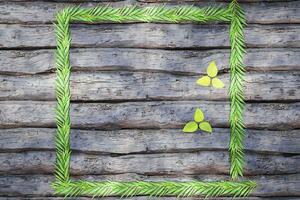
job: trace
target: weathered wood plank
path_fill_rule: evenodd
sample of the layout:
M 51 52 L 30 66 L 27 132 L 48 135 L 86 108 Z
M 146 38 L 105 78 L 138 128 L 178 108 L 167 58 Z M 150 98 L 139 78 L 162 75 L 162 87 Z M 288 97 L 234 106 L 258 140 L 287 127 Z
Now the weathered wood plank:
M 219 77 L 225 84 L 225 89 L 216 89 L 198 86 L 195 82 L 204 75 L 191 76 L 175 75 L 162 73 L 128 72 L 103 72 L 73 73 L 71 77 L 71 88 L 72 100 L 98 101 L 107 100 L 116 100 L 120 101 L 129 100 L 228 100 L 229 74 L 219 75 Z M 247 74 L 245 80 L 245 99 L 253 101 L 270 100 L 300 100 L 300 72 L 291 72 L 285 73 L 279 72 L 277 73 L 268 73 L 261 74 L 255 73 Z M 56 74 L 50 74 L 48 75 L 22 76 L 10 76 L 0 75 L 0 100 L 55 100 L 55 84 Z
M 128 0 L 12 0 L 9 2 L 44 2 L 67 3 L 72 3 L 75 5 L 84 3 L 88 3 L 93 5 L 94 2 L 96 2 L 99 4 L 101 4 L 103 2 L 108 2 L 110 3 L 126 1 L 125 2 Z M 177 3 L 190 2 L 201 3 L 205 2 L 212 3 L 221 2 L 219 3 L 225 2 L 229 3 L 231 1 L 229 0 L 164 0 L 166 1 L 161 0 L 157 1 L 145 0 L 132 0 L 133 3 L 143 2 L 147 2 L 152 3 L 148 5 L 150 5 L 154 2 L 159 2 L 163 3 L 168 2 L 172 3 L 173 2 Z M 263 2 L 287 2 L 296 1 L 294 0 L 249 0 L 241 0 L 238 2 L 244 3 Z M 8 2 L 5 0 L 0 0 L 0 2 Z M 131 1 L 127 1 L 130 3 Z
M 53 22 L 55 13 L 64 8 L 68 6 L 74 6 L 79 4 L 77 3 L 66 3 L 44 2 L 27 2 L 26 4 L 22 3 L 10 2 L 2 2 L 0 6 L 0 23 L 46 23 Z M 300 17 L 298 13 L 300 12 L 300 4 L 296 1 L 288 2 L 286 0 L 283 7 L 281 2 L 273 2 L 244 3 L 241 4 L 245 11 L 247 18 L 247 23 L 262 23 L 266 24 L 273 23 L 300 23 Z M 169 6 L 178 5 L 180 2 L 180 5 L 187 4 L 192 4 L 196 6 L 202 7 L 210 5 L 221 5 L 225 7 L 229 4 L 228 3 L 218 2 L 210 1 L 212 2 L 192 1 L 188 1 L 182 2 L 159 0 L 161 1 L 153 0 L 142 0 L 136 1 L 132 0 L 123 1 L 115 2 L 111 3 L 111 5 L 119 7 L 120 6 L 137 4 L 141 6 L 149 6 L 146 2 L 151 2 L 150 6 L 160 5 L 159 4 L 167 1 Z M 106 5 L 108 2 L 101 2 L 95 3 L 84 4 L 81 6 L 88 7 L 93 7 L 99 4 L 102 5 Z
M 72 47 L 126 47 L 149 48 L 202 48 L 225 47 L 229 47 L 228 25 L 206 25 L 184 24 L 143 24 L 102 24 L 98 25 L 78 24 L 72 24 Z M 55 38 L 52 25 L 6 25 L 2 24 L 0 27 L 0 33 L 2 36 L 0 39 L 0 48 L 45 47 L 55 47 Z M 247 47 L 300 47 L 299 41 L 300 39 L 300 25 L 248 25 L 245 30 L 246 43 Z
M 159 0 L 155 1 L 153 0 L 153 2 L 174 2 L 178 3 L 183 2 L 203 2 L 201 1 L 208 2 L 212 2 L 210 3 L 219 2 L 232 2 L 229 0 Z M 280 0 L 241 0 L 238 2 L 242 4 L 240 5 L 244 5 L 244 3 L 250 3 L 257 2 L 261 3 L 268 2 L 287 2 L 296 1 L 294 0 L 284 0 L 286 1 Z M 148 2 L 148 1 L 152 3 L 152 1 L 150 0 L 138 0 L 141 2 Z M 87 0 L 90 1 L 98 1 L 96 0 Z M 17 0 L 16 0 L 14 1 L 19 1 Z
M 186 73 L 197 74 L 205 72 L 209 61 L 216 60 L 220 70 L 225 71 L 229 70 L 229 50 L 205 50 L 201 51 L 185 50 L 178 50 L 176 51 L 168 50 L 115 48 L 87 48 L 83 49 L 71 49 L 71 64 L 74 70 L 90 71 L 111 70 L 146 71 L 156 71 L 180 73 Z M 0 60 L 0 73 L 28 74 L 43 73 L 55 70 L 54 63 L 54 50 L 36 50 L 32 51 L 22 50 L 7 50 L 5 51 L 0 51 L 0 57 L 5 58 Z M 245 57 L 246 70 L 265 71 L 276 71 L 291 70 L 296 71 L 300 70 L 300 49 L 284 48 L 286 49 L 247 49 L 247 53 Z
M 175 175 L 186 174 L 190 175 L 205 174 L 225 174 L 229 173 L 230 164 L 228 151 L 202 151 L 193 153 L 164 153 L 146 154 L 112 155 L 99 155 L 80 153 L 72 153 L 71 160 L 70 173 L 74 175 L 83 175 L 87 174 L 91 175 L 112 174 L 134 173 L 146 175 L 164 175 L 168 174 Z M 47 152 L 0 153 L 0 174 L 48 174 L 54 172 L 55 152 Z M 244 175 L 259 175 L 294 174 L 300 172 L 300 155 L 291 156 L 273 155 L 267 155 L 247 153 L 245 157 Z
M 73 151 L 99 154 L 104 153 L 120 154 L 143 153 L 189 152 L 211 150 L 227 150 L 229 142 L 229 129 L 222 129 L 216 128 L 213 134 L 182 134 L 181 129 L 142 130 L 126 130 L 104 131 L 82 130 L 71 130 L 71 147 Z M 43 151 L 48 150 L 54 150 L 54 137 L 56 133 L 56 129 L 42 128 L 23 128 L 19 129 L 4 129 L 0 130 L 0 152 L 7 152 L 34 151 L 39 150 Z M 298 130 L 286 131 L 251 130 L 247 129 L 245 139 L 245 151 L 264 153 L 283 153 L 300 154 L 300 135 Z
M 150 5 L 154 3 L 182 3 L 187 2 L 187 3 L 191 2 L 198 3 L 206 2 L 211 3 L 228 3 L 232 2 L 229 0 L 155 0 L 138 0 L 138 2 L 149 2 L 149 6 Z M 242 5 L 245 5 L 249 3 L 264 3 L 271 2 L 269 3 L 276 2 L 291 2 L 296 0 L 293 0 L 258 0 L 241 0 L 238 2 Z M 99 1 L 97 0 L 87 0 L 87 2 L 91 1 Z M 12 0 L 15 1 L 19 1 L 17 0 Z M 44 0 L 40 0 L 38 1 L 42 1 Z M 26 0 L 29 1 L 31 0 Z
M 0 192 L 2 195 L 13 196 L 21 196 L 19 195 L 28 196 L 53 196 L 53 191 L 50 187 L 51 183 L 54 179 L 54 176 L 50 175 L 49 176 L 45 175 L 38 175 L 32 176 L 0 176 Z M 288 197 L 291 196 L 300 196 L 300 174 L 295 174 L 291 175 L 263 176 L 248 177 L 244 177 L 258 182 L 258 188 L 250 195 L 255 196 L 267 197 L 284 196 Z M 78 178 L 93 180 L 115 180 L 119 181 L 138 180 L 147 180 L 151 181 L 168 180 L 183 180 L 181 181 L 195 180 L 195 179 L 204 181 L 225 180 L 230 178 L 226 176 L 216 176 L 212 175 L 208 176 L 201 176 L 203 175 L 189 177 L 187 176 L 174 178 L 162 177 L 145 177 L 131 174 L 126 176 L 122 175 L 112 176 L 101 176 L 79 177 Z
M 71 106 L 71 114 L 72 126 L 78 128 L 95 128 L 108 129 L 133 128 L 181 128 L 187 121 L 192 120 L 193 113 L 196 107 L 201 107 L 206 115 L 206 120 L 210 121 L 213 127 L 228 127 L 229 104 L 225 102 L 216 102 L 184 101 L 179 102 L 169 101 L 164 101 L 162 102 L 139 102 L 117 103 L 91 103 L 87 104 L 79 103 L 73 103 Z M 0 101 L 0 127 L 55 127 L 54 113 L 55 107 L 55 102 L 23 101 Z M 270 104 L 266 103 L 252 103 L 246 105 L 245 115 L 245 126 L 248 128 L 262 128 L 286 130 L 300 128 L 300 114 L 298 111 L 300 107 L 300 103 L 274 103 Z
M 113 2 L 124 1 L 122 0 L 12 0 L 9 2 L 16 2 L 14 3 L 23 2 L 29 3 L 34 2 L 44 2 L 48 3 L 46 2 L 64 3 L 68 2 L 76 4 L 74 3 L 78 2 L 76 3 L 89 2 L 100 2 L 98 1 L 103 2 Z M 1 4 L 3 1 L 4 3 L 8 1 L 4 0 L 0 0 Z

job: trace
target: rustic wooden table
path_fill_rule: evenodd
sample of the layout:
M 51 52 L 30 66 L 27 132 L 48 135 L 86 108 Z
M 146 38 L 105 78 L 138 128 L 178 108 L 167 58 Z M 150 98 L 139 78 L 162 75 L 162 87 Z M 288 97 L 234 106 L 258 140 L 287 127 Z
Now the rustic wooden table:
M 73 70 L 71 81 L 72 95 L 71 117 L 72 121 L 72 150 L 71 172 L 74 178 L 85 178 L 95 180 L 189 180 L 194 179 L 209 180 L 228 179 L 229 162 L 228 157 L 229 127 L 228 122 L 229 104 L 227 91 L 229 83 L 228 63 L 229 51 L 228 24 L 199 25 L 193 24 L 178 25 L 172 24 L 105 24 L 93 25 L 83 24 L 75 24 L 71 26 L 73 47 L 71 51 L 71 59 Z M 55 12 L 70 5 L 79 5 L 79 1 L 15 0 L 10 1 L 0 0 L 0 200 L 43 199 L 63 199 L 55 196 L 49 185 L 54 178 L 53 174 L 55 154 L 54 144 L 55 126 L 54 114 L 55 102 L 54 84 L 55 76 L 54 58 L 55 38 L 52 25 Z M 246 159 L 245 178 L 258 181 L 258 188 L 249 199 L 300 199 L 300 17 L 300 1 L 270 1 L 246 0 L 241 3 L 246 12 L 248 25 L 245 31 L 247 48 L 245 63 L 247 67 L 245 97 L 247 102 L 245 114 L 246 134 Z M 182 135 L 181 130 L 184 123 L 191 119 L 195 107 L 202 108 L 215 129 L 212 135 L 202 133 Z M 208 63 L 215 59 L 220 69 L 220 78 L 226 83 L 226 90 L 218 90 L 199 87 L 195 82 L 205 71 Z M 160 0 L 143 0 L 139 1 L 127 0 L 110 2 L 112 6 L 130 5 L 136 3 L 141 6 L 162 4 Z M 199 6 L 222 4 L 228 4 L 221 1 L 178 2 L 171 0 L 167 4 L 193 4 Z M 100 0 L 88 0 L 82 6 L 93 6 L 107 3 Z M 137 197 L 133 199 L 146 199 L 146 197 Z M 168 200 L 176 198 L 162 198 Z

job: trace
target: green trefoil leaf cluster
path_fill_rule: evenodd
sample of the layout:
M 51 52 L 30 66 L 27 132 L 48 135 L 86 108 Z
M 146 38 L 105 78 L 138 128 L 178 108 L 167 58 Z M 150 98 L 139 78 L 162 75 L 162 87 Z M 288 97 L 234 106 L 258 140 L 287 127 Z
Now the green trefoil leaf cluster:
M 205 117 L 203 111 L 199 108 L 197 108 L 194 114 L 194 121 L 191 121 L 186 124 L 183 129 L 183 132 L 188 133 L 189 133 L 195 132 L 200 129 L 201 130 L 210 133 L 212 132 L 212 128 L 210 123 L 207 121 L 205 121 Z

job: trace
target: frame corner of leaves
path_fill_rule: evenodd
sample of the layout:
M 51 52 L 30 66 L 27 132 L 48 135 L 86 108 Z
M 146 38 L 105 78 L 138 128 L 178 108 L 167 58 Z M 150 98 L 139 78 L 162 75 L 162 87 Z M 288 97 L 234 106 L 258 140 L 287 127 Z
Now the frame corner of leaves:
M 57 102 L 56 113 L 57 133 L 55 139 L 56 150 L 55 173 L 55 180 L 51 185 L 57 194 L 66 196 L 90 196 L 94 197 L 113 196 L 175 196 L 179 197 L 196 196 L 212 197 L 223 196 L 241 197 L 248 196 L 257 186 L 254 181 L 240 181 L 238 178 L 243 176 L 244 159 L 244 149 L 243 145 L 244 135 L 244 124 L 243 120 L 244 100 L 244 93 L 243 88 L 245 71 L 243 60 L 245 44 L 243 31 L 246 24 L 245 15 L 237 0 L 233 0 L 227 8 L 217 7 L 209 7 L 201 8 L 193 6 L 181 6 L 168 8 L 163 6 L 149 7 L 142 8 L 135 6 L 127 6 L 118 8 L 114 8 L 109 6 L 100 6 L 92 8 L 68 7 L 57 13 L 55 26 L 56 30 L 57 49 L 55 54 L 56 64 L 56 92 Z M 69 25 L 75 21 L 86 22 L 90 23 L 110 21 L 115 23 L 138 22 L 142 22 L 153 23 L 157 22 L 180 23 L 188 22 L 205 23 L 213 21 L 230 23 L 230 45 L 231 50 L 230 59 L 230 85 L 229 89 L 230 103 L 230 114 L 229 118 L 230 130 L 230 142 L 229 146 L 230 160 L 230 174 L 232 180 L 211 182 L 195 181 L 160 181 L 156 182 L 150 181 L 132 181 L 128 182 L 106 181 L 90 181 L 82 180 L 76 181 L 70 179 L 70 160 L 71 156 L 70 141 L 70 76 L 71 72 L 70 57 L 71 35 Z

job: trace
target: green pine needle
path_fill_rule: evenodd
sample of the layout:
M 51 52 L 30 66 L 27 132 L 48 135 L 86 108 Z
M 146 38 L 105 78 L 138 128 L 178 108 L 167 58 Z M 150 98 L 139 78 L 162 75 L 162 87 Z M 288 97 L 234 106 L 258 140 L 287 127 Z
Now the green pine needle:
M 244 123 L 243 119 L 244 103 L 244 79 L 245 71 L 243 62 L 243 58 L 245 51 L 244 49 L 245 45 L 243 30 L 246 23 L 243 10 L 241 8 L 238 4 L 236 0 L 233 0 L 229 7 L 231 11 L 232 15 L 230 30 L 231 56 L 230 54 L 230 75 L 231 79 L 230 88 L 229 92 L 230 92 L 231 107 L 230 114 L 230 146 L 229 144 L 230 158 L 231 166 L 230 173 L 233 179 L 235 179 L 239 176 L 243 176 L 244 156 L 244 149 L 243 145 L 244 137 Z
M 154 196 L 158 197 L 165 196 L 171 196 L 184 197 L 199 196 L 210 197 L 225 196 L 244 197 L 249 195 L 256 187 L 256 183 L 252 181 L 234 182 L 227 181 L 209 182 L 192 181 L 188 182 L 165 181 L 157 182 L 134 181 L 132 182 L 121 182 L 105 181 L 101 182 L 81 181 L 71 181 L 73 182 L 55 183 L 52 185 L 55 190 L 57 194 L 68 196 L 74 196 L 83 195 L 96 197 L 115 196 L 127 197 L 138 196 Z
M 119 23 L 136 22 L 155 22 L 174 23 L 191 22 L 204 23 L 212 21 L 231 22 L 230 31 L 231 52 L 230 61 L 231 76 L 230 95 L 231 102 L 230 123 L 231 131 L 230 148 L 231 168 L 230 173 L 233 179 L 243 175 L 244 155 L 243 149 L 244 131 L 243 115 L 244 105 L 243 91 L 244 73 L 243 57 L 244 53 L 244 42 L 243 29 L 245 25 L 245 19 L 244 14 L 238 3 L 234 0 L 228 8 L 214 7 L 200 8 L 192 6 L 185 6 L 168 8 L 163 6 L 140 8 L 136 6 L 130 6 L 119 8 L 114 8 L 109 6 L 90 8 L 70 7 L 63 10 L 57 14 L 55 27 L 56 27 L 57 50 L 55 55 L 56 59 L 56 95 L 57 101 L 56 114 L 57 132 L 55 140 L 56 148 L 55 174 L 56 180 L 52 185 L 57 194 L 68 196 L 75 196 L 86 195 L 95 197 L 112 196 L 130 197 L 138 195 L 157 196 L 176 196 L 180 197 L 193 196 L 203 196 L 207 197 L 226 196 L 240 197 L 249 195 L 256 186 L 256 183 L 251 181 L 237 182 L 233 181 L 203 182 L 199 181 L 183 182 L 168 181 L 160 182 L 146 182 L 142 181 L 126 182 L 115 182 L 105 181 L 101 182 L 81 181 L 70 181 L 70 158 L 71 154 L 70 145 L 70 129 L 71 125 L 70 118 L 70 75 L 71 71 L 70 60 L 70 50 L 71 40 L 69 24 L 74 21 L 87 22 L 115 22 Z
M 88 22 L 100 22 L 107 21 L 120 23 L 129 22 L 162 22 L 166 23 L 193 22 L 200 22 L 202 23 L 212 21 L 221 21 L 230 22 L 231 15 L 228 9 L 224 9 L 220 7 L 214 7 L 200 8 L 192 6 L 188 6 L 174 7 L 170 8 L 162 6 L 150 7 L 146 7 L 142 8 L 135 6 L 128 6 L 119 8 L 115 8 L 107 6 L 103 7 L 102 6 L 89 9 L 90 8 L 84 9 L 86 8 L 81 9 L 78 7 L 72 8 L 68 8 L 67 11 L 71 13 L 71 19 L 75 21 Z

